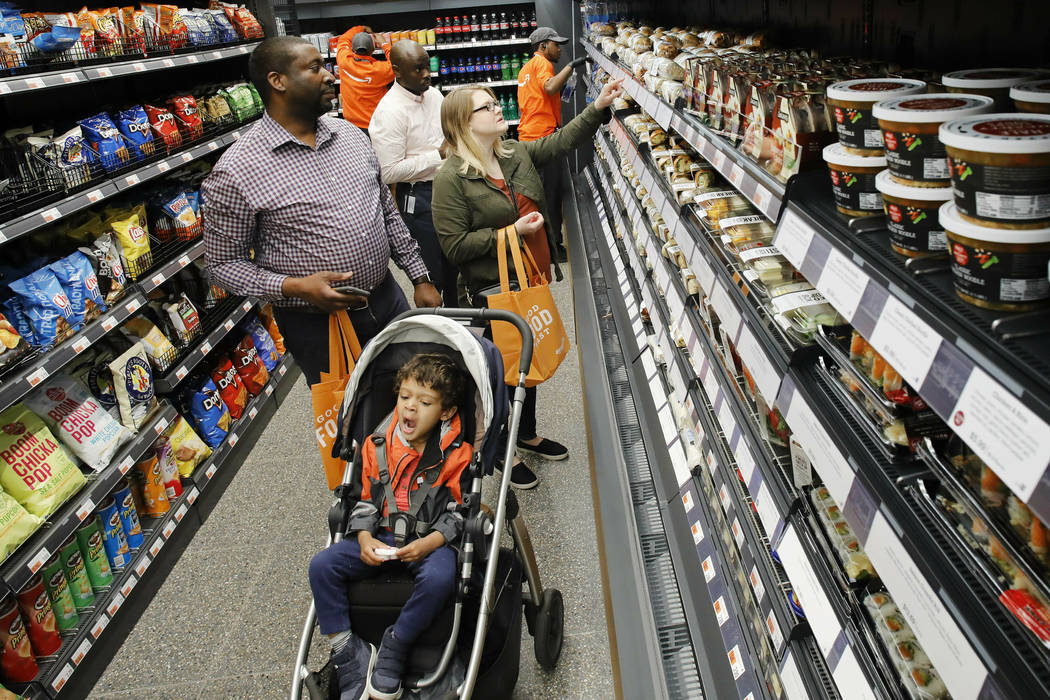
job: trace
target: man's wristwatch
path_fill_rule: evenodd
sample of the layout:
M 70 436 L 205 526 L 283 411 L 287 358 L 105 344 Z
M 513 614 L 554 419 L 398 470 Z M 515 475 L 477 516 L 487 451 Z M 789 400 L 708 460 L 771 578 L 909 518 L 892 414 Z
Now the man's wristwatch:
M 412 280 L 413 286 L 418 286 L 425 283 L 432 284 L 432 281 L 428 273 L 424 275 L 419 277 Z

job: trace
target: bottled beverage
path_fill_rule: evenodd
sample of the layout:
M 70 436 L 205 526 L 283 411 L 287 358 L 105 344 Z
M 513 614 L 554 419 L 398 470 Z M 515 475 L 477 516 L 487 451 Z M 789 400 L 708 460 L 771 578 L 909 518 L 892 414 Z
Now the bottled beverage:
M 440 66 L 438 57 L 435 55 L 431 55 L 429 61 L 429 70 L 432 75 L 439 74 Z
M 459 16 L 454 16 L 453 20 L 452 29 L 451 42 L 454 43 L 461 41 L 462 29 L 461 20 Z
M 520 20 L 518 14 L 511 11 L 509 20 L 511 36 L 516 38 L 519 34 L 520 30 Z
M 530 26 L 530 31 L 536 30 L 538 26 L 536 14 L 535 10 L 531 11 Z
M 520 120 L 520 112 L 518 104 L 516 98 L 511 97 L 511 120 Z
M 488 14 L 484 12 L 481 16 L 480 25 L 480 40 L 488 40 L 491 27 Z
M 439 76 L 442 78 L 446 78 L 449 74 L 449 67 L 448 62 L 445 58 L 440 59 Z
M 450 16 L 449 18 L 447 15 L 444 19 L 443 39 L 442 43 L 445 44 L 451 43 L 452 39 L 453 28 Z
M 510 70 L 510 60 L 508 55 L 505 54 L 500 57 L 500 80 L 509 80 Z
M 488 80 L 499 80 L 501 72 L 500 64 L 498 56 L 489 56 L 488 60 L 489 64 L 488 69 Z
M 438 44 L 442 43 L 443 33 L 443 22 L 441 17 L 437 17 L 435 25 L 435 34 Z
M 517 55 L 513 55 L 510 62 L 510 73 L 506 80 L 512 80 L 516 79 L 520 71 L 521 67 L 521 61 Z
M 476 59 L 468 58 L 466 66 L 467 82 L 474 82 L 476 77 L 477 69 Z
M 501 96 L 499 100 L 502 115 L 505 121 L 507 119 L 508 111 L 508 107 L 507 102 L 505 96 Z
M 510 26 L 508 17 L 506 12 L 500 12 L 500 28 L 499 39 L 505 39 L 509 38 L 509 28 Z
M 470 36 L 472 40 L 481 40 L 481 34 L 480 36 L 481 29 L 477 14 L 472 14 L 471 17 Z

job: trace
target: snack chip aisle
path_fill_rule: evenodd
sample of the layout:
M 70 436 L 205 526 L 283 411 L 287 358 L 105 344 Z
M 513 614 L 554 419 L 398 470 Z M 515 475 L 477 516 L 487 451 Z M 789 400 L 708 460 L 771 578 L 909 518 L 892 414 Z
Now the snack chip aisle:
M 953 70 L 954 51 L 920 53 L 938 71 L 890 61 L 822 57 L 823 52 L 775 26 L 766 8 L 767 31 L 754 23 L 759 11 L 742 2 L 738 24 L 712 10 L 671 17 L 653 4 L 584 3 L 582 51 L 591 57 L 588 97 L 609 80 L 622 79 L 625 93 L 594 140 L 595 156 L 574 180 L 580 227 L 569 253 L 574 262 L 577 324 L 592 316 L 591 350 L 606 361 L 584 380 L 589 407 L 604 391 L 610 412 L 588 411 L 593 443 L 609 438 L 617 477 L 597 472 L 597 509 L 602 523 L 628 518 L 605 541 L 630 542 L 644 557 L 658 543 L 675 562 L 671 578 L 636 567 L 645 584 L 628 591 L 609 584 L 614 628 L 642 601 L 654 612 L 646 625 L 661 641 L 657 652 L 683 661 L 661 673 L 672 697 L 859 698 L 1038 697 L 1050 693 L 1050 574 L 1045 567 L 1045 473 L 1050 463 L 1050 395 L 1047 336 L 1050 177 L 1042 57 L 1032 56 L 1015 68 Z M 685 625 L 671 625 L 662 608 L 668 598 L 682 602 Z M 874 2 L 873 26 L 892 15 Z M 993 40 L 988 60 L 1011 52 Z M 841 36 L 823 42 L 845 54 Z

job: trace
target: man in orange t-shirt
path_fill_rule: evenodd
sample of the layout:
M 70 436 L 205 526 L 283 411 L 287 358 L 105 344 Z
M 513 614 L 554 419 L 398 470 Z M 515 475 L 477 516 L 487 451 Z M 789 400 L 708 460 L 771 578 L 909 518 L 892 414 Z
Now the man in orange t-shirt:
M 561 45 L 570 41 L 549 27 L 540 27 L 529 36 L 534 55 L 521 69 L 518 75 L 518 101 L 520 112 L 518 135 L 520 141 L 534 141 L 553 133 L 561 124 L 561 94 L 575 67 L 584 63 L 587 57 L 576 58 L 555 75 L 553 64 L 560 59 L 562 52 Z M 549 219 L 546 224 L 553 240 L 559 242 L 557 249 L 550 252 L 559 261 L 565 261 L 564 242 L 561 235 L 565 161 L 559 157 L 543 169 L 542 178 Z
M 374 110 L 395 79 L 389 59 L 390 43 L 383 45 L 387 60 L 382 62 L 373 57 L 375 46 L 369 27 L 355 26 L 339 37 L 337 44 L 337 65 L 339 69 L 340 93 L 344 118 L 366 132 Z

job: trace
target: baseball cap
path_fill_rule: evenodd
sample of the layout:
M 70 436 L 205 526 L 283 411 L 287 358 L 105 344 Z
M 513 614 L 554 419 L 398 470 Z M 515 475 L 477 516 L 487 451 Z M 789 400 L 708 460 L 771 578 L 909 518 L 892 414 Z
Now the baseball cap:
M 570 40 L 561 36 L 552 28 L 548 27 L 540 27 L 530 34 L 529 40 L 532 45 L 535 45 L 545 41 L 553 41 L 558 44 L 562 44 L 566 43 Z
M 362 31 L 355 35 L 352 40 L 352 49 L 355 54 L 372 54 L 375 48 L 374 41 L 369 33 Z

